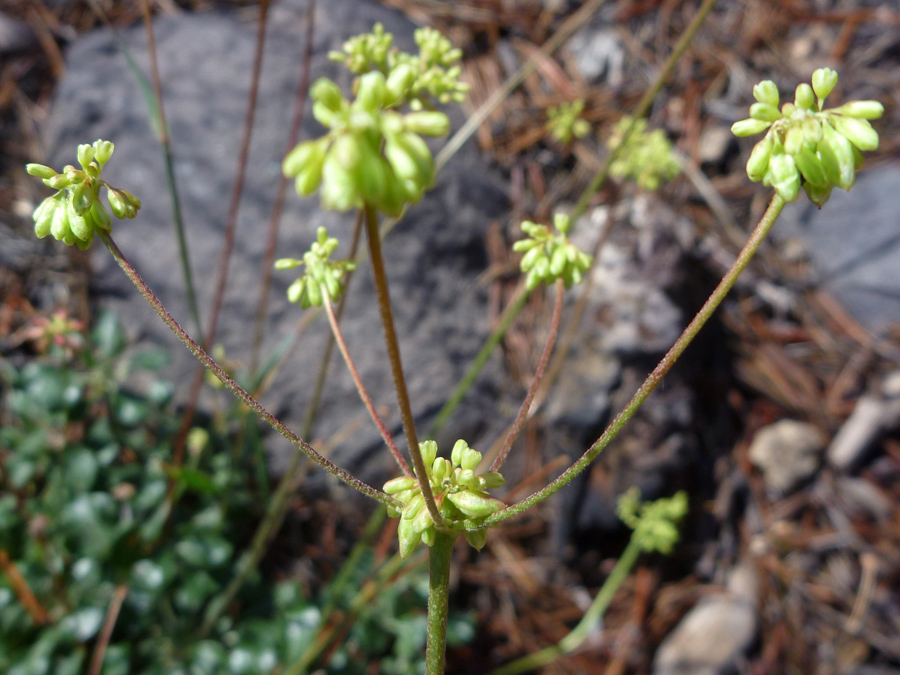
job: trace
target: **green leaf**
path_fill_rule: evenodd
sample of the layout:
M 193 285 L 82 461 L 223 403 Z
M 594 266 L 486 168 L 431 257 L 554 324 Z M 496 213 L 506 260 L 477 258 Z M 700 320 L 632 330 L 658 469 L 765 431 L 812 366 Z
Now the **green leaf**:
M 119 355 L 124 349 L 126 345 L 126 337 L 116 315 L 112 312 L 102 309 L 97 315 L 91 335 L 92 342 L 100 356 L 108 359 Z

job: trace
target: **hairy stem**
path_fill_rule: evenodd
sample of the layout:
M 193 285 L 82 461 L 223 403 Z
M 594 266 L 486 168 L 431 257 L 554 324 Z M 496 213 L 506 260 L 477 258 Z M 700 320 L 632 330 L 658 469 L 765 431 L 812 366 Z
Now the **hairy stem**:
M 437 531 L 434 545 L 429 550 L 429 587 L 427 628 L 426 675 L 444 675 L 446 658 L 446 641 L 450 571 L 452 551 L 458 534 L 454 532 Z
M 508 433 L 503 446 L 494 462 L 491 466 L 490 471 L 494 472 L 498 471 L 504 462 L 527 417 L 551 355 L 558 331 L 560 323 L 565 288 L 563 280 L 557 280 L 554 306 L 548 340 L 533 378 L 517 416 Z
M 126 258 L 107 232 L 98 229 L 98 234 L 121 268 L 155 311 L 178 338 L 217 379 L 262 420 L 268 424 L 316 464 L 327 471 L 339 480 L 369 497 L 394 508 L 402 508 L 403 504 L 380 491 L 354 477 L 325 458 L 306 442 L 275 417 L 225 373 L 217 363 L 192 339 L 169 313 Z
M 414 420 L 403 370 L 393 318 L 389 289 L 384 264 L 376 210 L 372 205 L 366 204 L 364 208 L 365 223 L 370 256 L 379 309 L 382 321 L 386 345 L 403 426 L 416 475 L 427 507 L 437 528 L 444 528 L 444 521 L 437 508 L 424 462 L 419 449 Z
M 390 450 L 402 472 L 409 477 L 413 475 L 409 466 L 395 444 L 392 436 L 379 416 L 355 366 L 337 321 L 334 310 L 326 290 L 322 286 L 323 305 L 331 327 L 333 336 L 349 370 L 352 379 L 365 406 L 383 439 Z M 310 283 L 316 283 L 312 279 Z
M 514 516 L 543 501 L 568 484 L 592 462 L 617 434 L 642 404 L 690 343 L 730 290 L 757 250 L 779 215 L 785 203 L 776 193 L 772 198 L 768 208 L 739 256 L 703 306 L 673 346 L 647 378 L 623 411 L 617 416 L 593 445 L 567 470 L 542 490 L 519 502 L 489 517 L 484 521 L 483 526 L 489 527 Z

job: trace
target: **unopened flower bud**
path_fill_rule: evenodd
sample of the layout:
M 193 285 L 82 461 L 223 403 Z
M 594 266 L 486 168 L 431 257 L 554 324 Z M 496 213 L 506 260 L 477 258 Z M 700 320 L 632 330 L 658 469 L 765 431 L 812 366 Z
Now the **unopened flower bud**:
M 800 186 L 800 176 L 792 156 L 786 153 L 781 153 L 771 157 L 769 164 L 772 186 L 786 202 L 791 202 L 797 199 Z
M 319 78 L 313 85 L 311 89 L 312 98 L 323 105 L 329 110 L 333 112 L 338 112 L 341 108 L 344 100 L 339 87 L 332 81 L 326 78 Z
M 837 108 L 831 110 L 831 112 L 843 115 L 849 117 L 865 119 L 878 119 L 883 115 L 884 107 L 880 102 L 872 100 L 864 100 L 862 101 L 851 101 Z
M 869 151 L 877 149 L 879 142 L 879 138 L 877 133 L 872 127 L 868 120 L 859 118 L 835 115 L 830 118 L 830 120 L 839 134 L 843 136 L 852 143 L 860 150 Z
M 403 119 L 406 129 L 414 133 L 421 135 L 435 137 L 446 135 L 450 129 L 450 124 L 449 119 L 446 114 L 436 111 L 426 111 L 422 112 L 415 112 L 405 115 Z
M 95 151 L 93 145 L 83 144 L 78 146 L 77 157 L 80 164 L 86 171 L 94 157 Z
M 448 494 L 446 498 L 463 513 L 468 516 L 474 518 L 481 518 L 486 517 L 498 511 L 503 507 L 503 503 L 498 500 L 488 496 L 468 491 L 462 491 L 460 492 Z
M 829 68 L 821 68 L 814 71 L 812 78 L 812 87 L 821 104 L 833 90 L 838 80 L 838 76 L 836 72 Z
M 756 182 L 762 180 L 768 170 L 769 160 L 772 152 L 773 142 L 770 135 L 768 135 L 754 146 L 747 163 L 747 172 L 751 181 Z
M 99 139 L 93 143 L 94 151 L 94 160 L 100 165 L 101 169 L 110 158 L 114 150 L 114 144 L 110 141 L 108 141 Z
M 731 130 L 734 135 L 741 137 L 754 135 L 760 133 L 769 127 L 771 123 L 764 121 L 751 118 L 739 121 L 732 125 Z
M 752 119 L 768 122 L 773 122 L 781 117 L 781 114 L 777 107 L 766 103 L 755 103 L 750 106 L 750 115 Z
M 56 171 L 50 167 L 40 164 L 32 163 L 26 165 L 26 172 L 30 175 L 44 179 L 50 179 L 57 175 Z
M 816 110 L 815 97 L 812 87 L 808 84 L 802 83 L 797 86 L 795 94 L 795 106 L 807 110 Z
M 776 84 L 769 80 L 764 80 L 753 87 L 753 95 L 758 102 L 772 106 L 777 108 L 779 104 L 779 93 Z

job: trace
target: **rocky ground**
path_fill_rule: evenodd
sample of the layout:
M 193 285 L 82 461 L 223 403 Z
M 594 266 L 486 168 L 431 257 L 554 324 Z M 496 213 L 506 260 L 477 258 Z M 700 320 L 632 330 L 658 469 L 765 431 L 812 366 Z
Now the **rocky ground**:
M 840 72 L 838 98 L 880 99 L 887 113 L 876 125 L 883 140 L 852 193 L 835 195 L 821 212 L 802 200 L 787 208 L 777 232 L 682 362 L 584 479 L 540 509 L 496 532 L 482 555 L 463 554 L 455 598 L 479 612 L 478 644 L 451 654 L 451 672 L 477 673 L 561 639 L 575 623 L 623 549 L 628 534 L 614 515 L 615 496 L 636 483 L 648 499 L 687 489 L 692 504 L 681 542 L 671 557 L 646 556 L 614 600 L 602 626 L 580 651 L 544 668 L 546 673 L 796 673 L 880 675 L 900 674 L 900 301 L 900 232 L 897 228 L 900 13 L 877 2 L 719 2 L 655 102 L 649 121 L 672 138 L 688 169 L 658 193 L 611 181 L 597 194 L 577 236 L 589 249 L 607 233 L 566 361 L 515 450 L 508 499 L 534 489 L 590 444 L 630 396 L 716 283 L 765 207 L 766 190 L 749 182 L 742 168 L 752 143 L 734 140 L 727 129 L 746 114 L 752 84 L 768 77 L 785 93 L 823 64 Z M 530 58 L 539 66 L 451 161 L 435 189 L 387 239 L 399 261 L 392 269 L 404 352 L 420 422 L 426 426 L 513 294 L 515 265 L 509 244 L 522 217 L 539 220 L 574 202 L 602 161 L 612 124 L 639 100 L 698 7 L 696 2 L 608 2 L 551 56 L 539 52 L 579 4 L 565 2 L 353 2 L 318 3 L 312 75 L 337 73 L 324 54 L 379 20 L 407 46 L 415 24 L 437 26 L 465 51 L 465 77 L 473 89 L 457 127 Z M 16 330 L 33 316 L 64 307 L 87 320 L 98 306 L 109 306 L 125 317 L 134 338 L 171 344 L 99 249 L 87 258 L 30 238 L 30 212 L 43 194 L 20 169 L 25 160 L 67 163 L 75 144 L 101 136 L 116 141 L 116 181 L 141 185 L 145 222 L 122 228 L 116 239 L 175 313 L 186 314 L 173 244 L 157 146 L 137 87 L 87 3 L 9 1 L 0 16 L 0 348 L 11 349 Z M 240 136 L 258 10 L 253 2 L 154 2 L 156 40 L 191 246 L 200 279 L 215 275 Z M 262 238 L 303 53 L 306 3 L 298 0 L 273 4 L 257 124 L 220 337 L 232 358 L 252 359 L 247 329 L 256 315 Z M 544 343 L 550 300 L 534 299 L 510 332 L 442 442 L 464 435 L 477 447 L 488 448 L 512 417 Z M 349 234 L 350 222 L 288 197 L 281 245 L 301 252 L 320 223 Z M 322 335 L 314 330 L 265 401 L 288 418 L 305 404 L 304 361 Z M 360 414 L 349 379 L 337 368 L 316 436 L 329 439 Z M 547 137 L 547 108 L 581 98 L 593 133 L 565 147 Z M 362 352 L 377 325 L 369 282 L 363 274 L 348 309 L 347 338 Z M 143 65 L 147 49 L 139 3 L 104 3 L 110 17 Z M 386 468 L 373 458 L 378 436 L 367 431 L 338 446 L 336 456 L 367 476 L 381 476 Z M 298 316 L 281 299 L 286 281 L 277 281 L 265 334 L 279 337 L 292 331 Z M 388 372 L 376 351 L 360 364 L 379 404 L 391 405 Z M 575 290 L 567 300 L 564 327 L 579 301 Z M 272 467 L 284 466 L 276 444 Z M 201 306 L 213 290 L 200 287 Z

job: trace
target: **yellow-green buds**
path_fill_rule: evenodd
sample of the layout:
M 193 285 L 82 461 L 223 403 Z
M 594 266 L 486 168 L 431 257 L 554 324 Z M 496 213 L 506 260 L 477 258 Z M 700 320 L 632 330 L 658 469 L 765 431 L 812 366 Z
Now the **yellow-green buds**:
M 591 267 L 593 257 L 583 252 L 568 240 L 567 235 L 571 227 L 570 219 L 566 214 L 558 213 L 554 215 L 555 234 L 546 226 L 523 220 L 521 227 L 527 238 L 514 243 L 512 250 L 525 253 L 520 264 L 522 272 L 526 274 L 526 286 L 530 291 L 542 283 L 549 285 L 562 278 L 567 288 L 582 281 L 584 273 Z
M 465 441 L 460 439 L 453 445 L 450 460 L 437 456 L 438 446 L 433 440 L 421 442 L 419 448 L 436 504 L 447 526 L 458 531 L 479 523 L 504 507 L 503 503 L 487 494 L 487 490 L 502 486 L 504 482 L 502 475 L 494 471 L 480 476 L 474 473 L 482 459 L 482 454 L 469 447 Z M 415 478 L 404 476 L 389 480 L 384 486 L 385 492 L 404 504 L 402 511 L 391 513 L 392 517 L 401 516 L 398 531 L 401 557 L 407 557 L 421 541 L 430 546 L 435 542 L 436 529 L 432 517 L 426 505 L 418 482 Z M 486 542 L 486 530 L 468 529 L 465 537 L 473 547 L 480 550 Z
M 552 106 L 548 108 L 548 121 L 546 127 L 550 137 L 561 143 L 568 144 L 574 139 L 584 138 L 590 131 L 590 123 L 580 117 L 585 105 L 584 100 L 579 99 L 570 103 L 563 103 L 559 106 Z
M 332 130 L 320 139 L 301 143 L 286 156 L 282 166 L 285 175 L 294 178 L 297 191 L 301 196 L 308 196 L 320 187 L 323 208 L 343 211 L 369 204 L 392 216 L 398 216 L 408 204 L 418 202 L 434 179 L 434 161 L 430 150 L 420 135 L 439 136 L 449 132 L 449 120 L 443 113 L 431 111 L 402 115 L 387 108 L 396 92 L 390 89 L 406 86 L 401 80 L 408 77 L 402 70 L 396 81 L 387 84 L 381 72 L 368 72 L 359 79 L 356 99 L 351 103 L 345 100 L 333 82 L 321 78 L 312 88 L 314 116 Z
M 289 270 L 304 264 L 306 268 L 305 273 L 288 287 L 287 296 L 291 303 L 300 303 L 304 309 L 314 306 L 321 306 L 326 295 L 330 301 L 336 300 L 344 290 L 344 273 L 355 269 L 355 263 L 345 260 L 332 262 L 329 258 L 339 244 L 337 238 L 329 237 L 326 228 L 320 226 L 317 231 L 317 239 L 303 256 L 302 260 L 286 258 L 275 261 L 275 269 L 279 271 Z
M 50 167 L 39 164 L 28 164 L 25 169 L 29 174 L 41 178 L 45 184 L 57 191 L 54 195 L 45 199 L 34 212 L 35 234 L 40 238 L 50 235 L 68 245 L 76 245 L 82 249 L 88 249 L 97 229 L 109 231 L 112 221 L 99 197 L 101 186 L 106 188 L 111 210 L 119 218 L 134 218 L 141 205 L 140 200 L 126 191 L 113 188 L 100 177 L 104 165 L 110 158 L 114 149 L 113 142 L 98 140 L 91 144 L 78 145 L 77 156 L 81 169 L 68 164 L 60 174 Z
M 876 101 L 853 101 L 836 108 L 824 109 L 825 100 L 835 87 L 838 77 L 832 69 L 822 68 L 812 74 L 812 84 L 801 83 L 796 89 L 794 103 L 786 103 L 778 110 L 779 98 L 777 88 L 771 81 L 764 81 L 754 86 L 753 93 L 758 102 L 750 106 L 750 118 L 735 123 L 731 130 L 738 136 L 754 135 L 768 129 L 765 138 L 754 147 L 747 164 L 748 178 L 774 188 L 785 201 L 794 201 L 803 187 L 811 201 L 820 207 L 828 200 L 834 187 L 849 189 L 854 185 L 856 172 L 861 167 L 862 151 L 876 150 L 879 142 L 878 135 L 867 120 L 880 118 L 884 107 Z
M 656 190 L 665 182 L 673 179 L 680 173 L 681 167 L 672 150 L 672 146 L 662 130 L 647 131 L 647 122 L 643 119 L 635 120 L 629 116 L 625 116 L 617 124 L 608 142 L 608 148 L 612 152 L 624 144 L 610 167 L 610 175 L 622 178 L 631 178 L 641 187 L 648 190 Z M 763 121 L 751 120 L 753 125 L 765 125 Z

